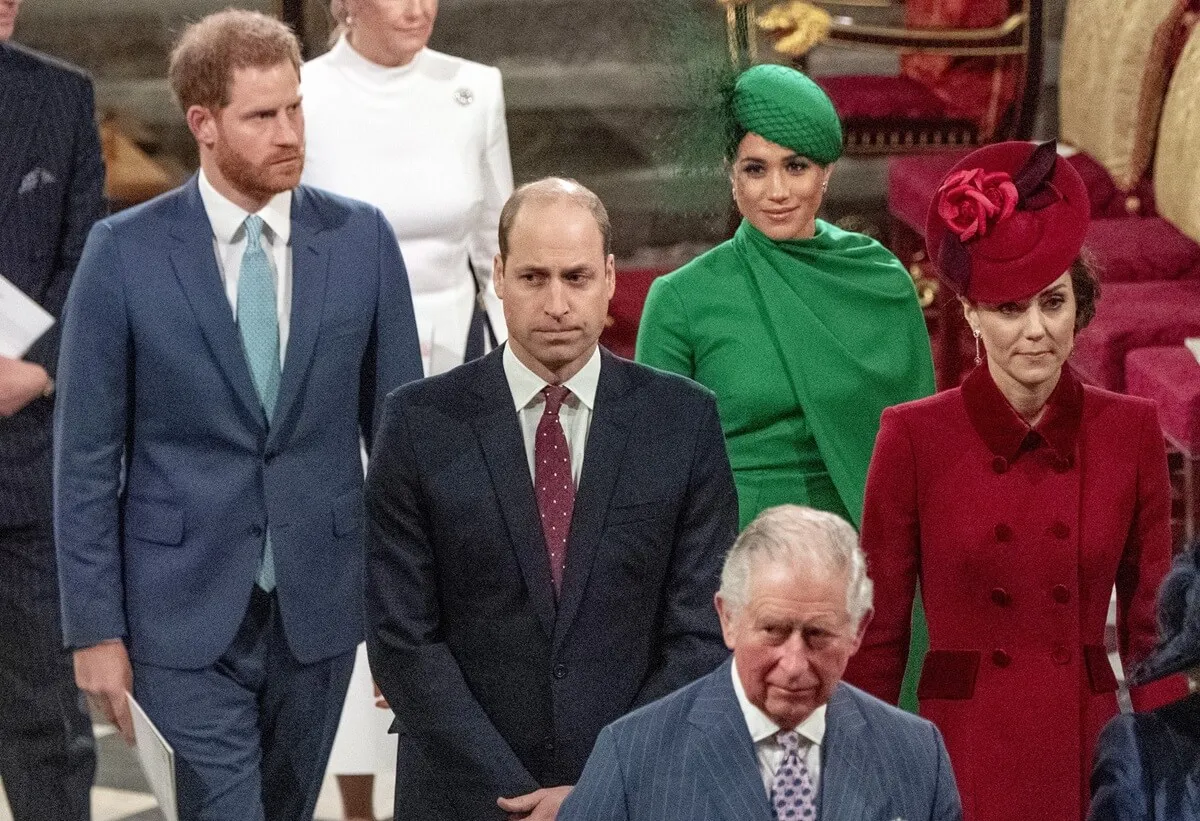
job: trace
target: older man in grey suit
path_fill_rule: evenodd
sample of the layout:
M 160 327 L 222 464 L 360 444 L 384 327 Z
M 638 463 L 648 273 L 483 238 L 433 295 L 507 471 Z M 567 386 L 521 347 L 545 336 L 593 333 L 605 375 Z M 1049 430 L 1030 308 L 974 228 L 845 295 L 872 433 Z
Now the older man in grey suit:
M 834 514 L 788 505 L 765 510 L 742 533 L 727 558 L 715 602 L 732 659 L 711 674 L 611 724 L 601 732 L 580 780 L 562 807 L 557 821 L 771 821 L 894 821 L 960 821 L 963 813 L 946 751 L 937 729 L 930 722 L 897 709 L 839 681 L 849 659 L 857 649 L 870 616 L 872 588 L 854 529 Z

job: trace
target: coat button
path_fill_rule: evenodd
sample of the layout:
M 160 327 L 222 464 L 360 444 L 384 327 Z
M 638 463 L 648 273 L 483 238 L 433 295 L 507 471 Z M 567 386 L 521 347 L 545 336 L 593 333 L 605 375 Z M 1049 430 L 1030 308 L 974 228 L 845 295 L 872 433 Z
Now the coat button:
M 543 742 L 543 749 L 547 752 L 553 752 L 555 748 L 555 743 L 552 737 L 546 737 Z
M 1012 528 L 1008 525 L 1004 523 L 995 525 L 994 532 L 995 537 L 998 542 L 1008 542 L 1012 540 L 1014 534 Z
M 1071 533 L 1070 527 L 1065 523 L 1061 521 L 1055 521 L 1051 527 L 1051 534 L 1058 539 L 1067 539 Z
M 560 663 L 554 666 L 552 672 L 553 677 L 560 680 L 566 677 L 568 671 L 566 665 Z
M 1011 657 L 1004 649 L 995 649 L 992 654 L 992 660 L 995 666 L 1002 668 L 1009 666 L 1011 662 Z
M 1056 665 L 1065 665 L 1069 663 L 1071 659 L 1071 654 L 1070 650 L 1061 644 L 1056 644 L 1052 651 L 1052 659 Z
M 1071 599 L 1071 594 L 1069 588 L 1061 583 L 1053 587 L 1052 592 L 1053 599 L 1060 604 L 1067 604 Z
M 253 537 L 258 538 L 263 536 L 263 527 L 257 524 L 255 524 L 250 526 L 249 530 L 249 534 Z
M 1060 456 L 1055 459 L 1053 467 L 1056 472 L 1063 473 L 1071 469 L 1073 462 L 1072 456 Z
M 1007 606 L 1011 601 L 1011 597 L 1007 591 L 1002 588 L 997 587 L 997 588 L 992 589 L 990 596 L 992 602 L 1001 607 Z
M 1002 474 L 1008 470 L 1008 460 L 1001 456 L 996 456 L 992 461 L 992 468 L 995 473 Z

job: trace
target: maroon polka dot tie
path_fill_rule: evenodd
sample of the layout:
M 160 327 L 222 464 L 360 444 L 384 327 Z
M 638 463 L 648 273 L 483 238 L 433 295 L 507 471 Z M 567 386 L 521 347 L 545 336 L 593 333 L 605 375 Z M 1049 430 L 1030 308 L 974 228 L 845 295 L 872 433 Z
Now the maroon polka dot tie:
M 535 442 L 535 491 L 555 592 L 560 591 L 565 567 L 566 550 L 576 490 L 572 481 L 571 456 L 559 416 L 559 411 L 563 402 L 571 392 L 564 386 L 549 385 L 541 391 L 545 398 L 545 408 L 537 428 Z

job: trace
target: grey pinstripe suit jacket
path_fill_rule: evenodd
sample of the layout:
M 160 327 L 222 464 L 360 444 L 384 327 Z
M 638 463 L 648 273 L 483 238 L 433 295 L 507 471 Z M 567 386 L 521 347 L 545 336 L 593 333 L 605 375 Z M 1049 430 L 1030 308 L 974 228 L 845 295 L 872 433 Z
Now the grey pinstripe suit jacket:
M 0 43 L 0 273 L 58 318 L 88 232 L 95 221 L 104 215 L 104 171 L 94 114 L 92 82 L 77 69 L 11 43 Z M 52 401 L 38 399 L 10 418 L 0 418 L 0 529 L 50 521 Z M 56 370 L 60 332 L 56 324 L 24 357 L 43 366 L 53 376 Z
M 602 731 L 577 786 L 559 811 L 558 821 L 771 821 L 772 814 L 756 761 L 753 745 L 732 685 L 729 661 L 713 673 L 611 724 Z M 962 821 L 961 806 L 946 750 L 938 731 L 930 722 L 899 710 L 842 682 L 828 704 L 818 811 L 819 821 Z

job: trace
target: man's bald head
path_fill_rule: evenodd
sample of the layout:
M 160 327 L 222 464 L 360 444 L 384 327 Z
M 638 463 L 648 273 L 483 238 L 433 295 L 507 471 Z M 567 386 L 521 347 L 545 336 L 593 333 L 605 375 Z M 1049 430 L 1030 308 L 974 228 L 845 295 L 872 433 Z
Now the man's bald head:
M 602 237 L 604 255 L 611 254 L 611 228 L 606 208 L 596 194 L 573 179 L 548 177 L 520 186 L 510 197 L 502 209 L 499 221 L 499 246 L 501 258 L 507 258 L 511 232 L 524 205 L 528 204 L 545 205 L 561 202 L 572 203 L 589 211 L 596 221 Z

